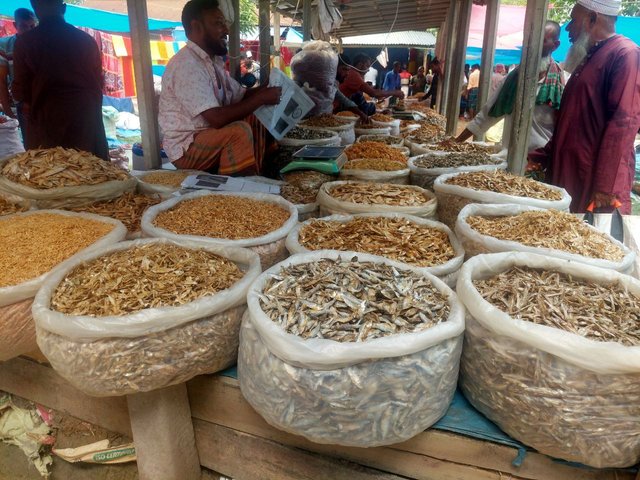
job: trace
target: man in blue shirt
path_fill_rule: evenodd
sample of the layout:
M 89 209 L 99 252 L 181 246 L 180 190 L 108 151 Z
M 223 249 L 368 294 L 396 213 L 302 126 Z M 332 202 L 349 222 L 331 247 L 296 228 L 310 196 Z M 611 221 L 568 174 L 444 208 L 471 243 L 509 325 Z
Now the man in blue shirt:
M 383 90 L 388 91 L 397 91 L 401 89 L 401 80 L 400 73 L 402 69 L 401 62 L 397 61 L 393 63 L 393 69 L 385 75 L 385 79 L 383 85 Z

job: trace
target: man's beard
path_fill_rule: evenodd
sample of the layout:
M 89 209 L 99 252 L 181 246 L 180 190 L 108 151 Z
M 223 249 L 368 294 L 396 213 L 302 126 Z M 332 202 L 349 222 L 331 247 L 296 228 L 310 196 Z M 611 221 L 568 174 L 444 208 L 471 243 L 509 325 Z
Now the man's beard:
M 206 39 L 206 43 L 208 48 L 210 52 L 217 56 L 225 56 L 228 52 L 227 43 L 221 40 L 215 41 L 210 39 Z
M 582 33 L 578 39 L 571 45 L 564 63 L 564 70 L 569 73 L 573 73 L 586 57 L 588 53 L 590 38 L 587 33 Z

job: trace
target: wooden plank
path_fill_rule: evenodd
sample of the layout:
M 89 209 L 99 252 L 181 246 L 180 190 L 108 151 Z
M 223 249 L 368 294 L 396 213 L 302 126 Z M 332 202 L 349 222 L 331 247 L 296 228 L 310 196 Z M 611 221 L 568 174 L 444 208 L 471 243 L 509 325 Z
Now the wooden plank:
M 402 480 L 401 477 L 367 468 L 348 462 L 327 458 L 231 429 L 199 420 L 194 420 L 194 427 L 203 465 L 236 480 L 254 479 L 267 480 L 316 480 L 320 479 L 343 480 Z
M 524 174 L 524 170 L 527 162 L 527 156 L 538 78 L 538 70 L 540 63 L 548 0 L 529 0 L 526 6 L 522 60 L 519 67 L 518 83 L 512 119 L 512 126 L 507 160 L 509 171 L 520 175 Z
M 440 86 L 438 94 L 440 98 L 439 104 L 440 108 L 440 112 L 443 116 L 447 117 L 449 93 L 454 82 L 452 81 L 453 61 L 453 57 L 455 45 L 454 27 L 458 22 L 460 11 L 460 1 L 452 0 L 445 24 L 445 29 L 439 35 L 445 35 L 444 57 L 439 60 L 444 63 L 443 76 L 440 80 Z
M 234 22 L 230 25 L 229 42 L 230 74 L 234 78 L 239 81 L 241 76 L 240 69 L 240 47 L 241 43 L 240 38 L 240 27 L 239 23 L 240 15 L 240 5 L 239 0 L 231 0 L 232 7 L 234 12 Z
M 85 394 L 71 385 L 61 377 L 50 367 L 22 358 L 15 358 L 5 362 L 0 362 L 0 390 L 10 393 L 110 430 L 131 437 L 132 433 L 127 406 L 126 397 L 92 397 Z
M 127 0 L 127 6 L 131 35 L 133 54 L 134 73 L 136 85 L 136 91 L 141 127 L 142 144 L 144 153 L 144 169 L 147 170 L 161 167 L 159 126 L 157 121 L 158 115 L 153 78 L 147 8 L 146 1 L 134 0 Z
M 188 382 L 192 413 L 195 418 L 315 452 L 343 458 L 412 478 L 420 478 L 420 466 L 448 463 L 460 464 L 462 471 L 470 465 L 486 470 L 505 472 L 524 478 L 542 480 L 599 479 L 631 479 L 632 475 L 622 478 L 622 474 L 597 472 L 578 469 L 554 462 L 545 455 L 529 452 L 523 465 L 517 469 L 511 463 L 517 454 L 517 449 L 510 447 L 434 430 L 429 430 L 403 443 L 388 447 L 368 448 L 354 448 L 317 444 L 298 436 L 285 433 L 270 426 L 243 398 L 236 380 L 227 377 L 201 376 Z
M 259 0 L 259 33 L 260 51 L 259 55 L 260 69 L 260 85 L 267 85 L 269 81 L 270 69 L 270 55 L 271 45 L 270 22 L 270 5 L 269 0 Z
M 303 41 L 308 41 L 312 39 L 311 34 L 312 25 L 311 20 L 312 4 L 312 0 L 302 0 L 303 8 L 302 22 L 303 32 Z
M 487 102 L 490 90 L 495 56 L 495 50 L 497 39 L 498 26 L 500 7 L 500 0 L 487 0 L 485 16 L 485 26 L 483 36 L 483 41 L 481 63 L 481 72 L 478 96 L 478 110 Z M 480 135 L 473 138 L 477 141 L 484 141 L 484 135 Z
M 282 70 L 283 68 L 281 57 L 281 41 L 280 37 L 281 33 L 280 20 L 281 20 L 280 15 L 274 8 L 273 14 L 273 18 L 274 34 L 273 38 L 274 44 L 274 67 Z

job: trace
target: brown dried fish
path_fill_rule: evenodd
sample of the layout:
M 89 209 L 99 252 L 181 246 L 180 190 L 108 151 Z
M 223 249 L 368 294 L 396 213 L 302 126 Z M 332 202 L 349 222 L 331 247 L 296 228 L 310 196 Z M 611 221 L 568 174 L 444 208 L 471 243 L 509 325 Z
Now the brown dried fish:
M 346 148 L 344 152 L 349 160 L 362 159 L 380 159 L 389 160 L 406 163 L 406 158 L 399 149 L 377 142 L 369 141 L 356 143 Z
M 454 153 L 445 155 L 425 154 L 419 156 L 413 159 L 413 163 L 416 167 L 429 169 L 440 168 L 455 168 L 465 166 L 494 165 L 500 163 L 500 160 L 495 160 L 487 152 L 469 152 L 467 153 Z
M 452 138 L 448 138 L 436 143 L 428 146 L 427 148 L 435 151 L 458 152 L 470 153 L 471 152 L 477 152 L 492 153 L 494 147 L 467 142 L 463 142 L 461 143 Z
M 87 315 L 97 317 L 128 314 L 145 309 L 183 305 L 205 296 L 212 295 L 231 286 L 242 277 L 242 272 L 235 263 L 205 250 L 194 250 L 166 244 L 149 244 L 114 252 L 86 262 L 69 272 L 56 288 L 51 300 L 51 307 L 60 312 L 73 315 Z
M 309 118 L 300 123 L 300 126 L 305 127 L 331 128 L 332 127 L 342 127 L 346 124 L 337 119 L 331 114 L 325 114 Z
M 335 177 L 312 170 L 307 170 L 305 171 L 296 171 L 284 174 L 282 179 L 287 183 L 302 189 L 313 189 L 317 190 L 325 183 L 333 181 Z
M 393 160 L 377 159 L 370 158 L 368 159 L 361 159 L 348 161 L 343 167 L 343 170 L 349 170 L 353 169 L 360 170 L 393 171 L 395 171 L 407 169 L 407 163 Z
M 14 182 L 37 189 L 46 189 L 70 186 L 87 185 L 94 185 L 114 180 L 121 181 L 129 178 L 128 173 L 111 163 L 103 160 L 89 153 L 60 147 L 55 148 L 31 150 L 13 157 L 7 161 L 0 172 L 1 175 Z
M 391 116 L 378 113 L 377 113 L 369 117 L 373 120 L 384 123 L 389 123 L 394 121 L 394 118 Z
M 456 175 L 447 179 L 445 184 L 455 185 L 476 190 L 487 191 L 521 197 L 526 197 L 536 199 L 557 201 L 562 199 L 562 195 L 560 191 L 551 188 L 543 183 L 527 178 L 511 174 L 501 170 L 487 171 L 467 172 Z
M 444 135 L 445 131 L 440 126 L 427 123 L 422 123 L 418 129 L 410 130 L 404 133 L 405 138 L 412 142 L 420 144 L 428 144 L 438 140 Z
M 183 181 L 189 176 L 194 174 L 194 171 L 176 170 L 178 171 L 154 171 L 146 174 L 139 179 L 143 182 L 156 185 L 160 185 L 177 188 L 180 188 Z
M 21 204 L 17 202 L 13 202 L 4 198 L 0 196 L 0 216 L 10 215 L 11 214 L 23 212 L 28 210 L 28 206 L 25 204 Z
M 395 184 L 365 183 L 358 183 L 351 182 L 333 186 L 326 192 L 332 197 L 338 200 L 361 204 L 369 204 L 399 206 L 412 206 L 423 205 L 433 200 L 417 189 Z
M 528 246 L 555 249 L 592 258 L 619 261 L 623 259 L 625 254 L 622 248 L 611 241 L 607 236 L 588 226 L 583 221 L 568 213 L 551 210 L 527 211 L 516 215 L 492 217 L 482 216 L 471 216 L 466 219 L 467 224 L 474 230 L 481 234 L 504 240 L 517 242 Z
M 285 184 L 280 187 L 280 194 L 283 198 L 296 205 L 304 205 L 316 202 L 316 200 L 318 189 L 304 188 L 299 187 L 289 184 Z
M 260 303 L 266 315 L 287 332 L 305 338 L 322 338 L 342 342 L 361 342 L 394 334 L 423 331 L 447 320 L 450 309 L 448 297 L 436 290 L 427 278 L 409 270 L 401 270 L 387 265 L 368 262 L 358 262 L 355 257 L 351 261 L 326 259 L 315 262 L 284 267 L 269 279 L 260 295 Z
M 346 222 L 326 220 L 314 220 L 304 225 L 299 232 L 299 244 L 310 250 L 330 249 L 344 251 L 355 251 L 384 256 L 394 260 L 422 267 L 428 267 L 444 264 L 455 257 L 455 252 L 446 232 L 402 218 L 376 217 L 359 217 Z

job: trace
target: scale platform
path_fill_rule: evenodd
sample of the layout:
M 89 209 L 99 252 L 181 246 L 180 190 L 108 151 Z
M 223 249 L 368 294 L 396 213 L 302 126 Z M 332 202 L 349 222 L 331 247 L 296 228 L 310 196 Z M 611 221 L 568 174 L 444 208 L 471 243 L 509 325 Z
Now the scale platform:
M 344 147 L 306 146 L 293 154 L 293 161 L 280 170 L 281 175 L 296 170 L 313 170 L 328 174 L 338 174 L 348 159 L 344 153 Z

